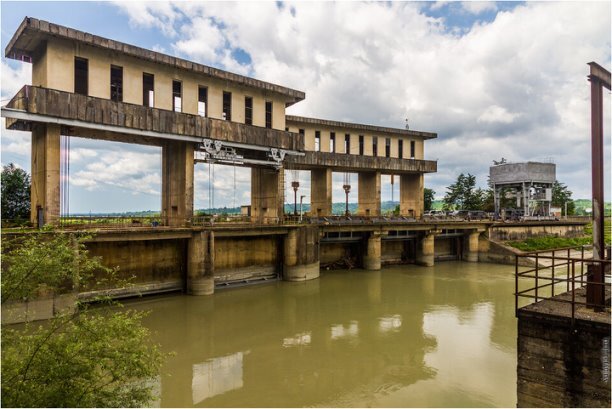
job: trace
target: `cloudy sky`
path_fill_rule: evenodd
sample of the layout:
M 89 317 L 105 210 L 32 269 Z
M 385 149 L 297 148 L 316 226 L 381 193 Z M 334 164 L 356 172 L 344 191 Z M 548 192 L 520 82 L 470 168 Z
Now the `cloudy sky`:
M 438 173 L 426 176 L 426 186 L 433 188 L 439 198 L 460 172 L 476 174 L 478 184 L 485 188 L 489 164 L 503 157 L 511 161 L 552 160 L 557 164 L 557 178 L 572 190 L 575 198 L 590 198 L 590 93 L 587 62 L 595 61 L 610 69 L 611 2 L 393 2 L 389 3 L 327 2 L 203 2 L 51 2 L 37 3 L 1 1 L 1 28 L 3 49 L 25 15 L 38 18 L 304 91 L 307 99 L 291 107 L 287 113 L 401 128 L 408 117 L 411 129 L 436 132 L 439 138 L 426 144 L 426 159 L 438 160 Z M 160 150 L 155 148 L 96 142 L 72 137 L 70 167 L 70 212 L 160 209 Z M 212 205 L 208 176 L 214 172 L 214 205 L 249 204 L 250 171 L 223 167 L 210 168 L 201 164 L 196 166 L 196 209 Z M 2 122 L 2 165 L 13 162 L 30 171 L 30 137 L 27 133 L 6 131 Z M 24 84 L 30 82 L 31 65 L 2 58 L 1 92 L 3 104 Z M 610 92 L 604 91 L 606 177 L 610 176 Z M 343 201 L 342 174 L 334 174 L 334 201 Z M 383 179 L 383 200 L 390 200 L 392 195 L 388 178 Z M 302 193 L 308 196 L 309 176 L 301 171 Z M 609 177 L 606 181 L 606 199 L 610 200 Z M 399 195 L 395 184 L 394 199 Z

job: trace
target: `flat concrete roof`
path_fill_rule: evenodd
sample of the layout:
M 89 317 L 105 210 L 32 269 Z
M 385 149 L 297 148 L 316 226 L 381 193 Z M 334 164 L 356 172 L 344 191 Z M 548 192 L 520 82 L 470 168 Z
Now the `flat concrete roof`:
M 95 35 L 67 27 L 30 17 L 25 17 L 6 47 L 5 52 L 5 57 L 24 61 L 25 56 L 29 59 L 42 42 L 50 38 L 56 38 L 74 41 L 79 43 L 120 53 L 133 57 L 194 72 L 240 85 L 259 88 L 288 97 L 287 107 L 306 98 L 304 92 L 222 70 L 150 50 Z
M 391 134 L 396 135 L 403 135 L 422 138 L 423 139 L 432 139 L 437 138 L 437 134 L 435 133 L 410 130 L 399 128 L 394 128 L 363 124 L 343 122 L 330 120 L 298 116 L 286 115 L 286 123 L 300 123 L 313 125 L 317 125 L 335 128 L 345 128 L 377 133 Z

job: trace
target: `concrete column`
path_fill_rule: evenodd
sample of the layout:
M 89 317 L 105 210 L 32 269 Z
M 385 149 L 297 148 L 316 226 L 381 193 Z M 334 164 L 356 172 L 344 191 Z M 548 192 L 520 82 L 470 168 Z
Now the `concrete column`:
M 30 220 L 34 225 L 38 225 L 38 216 L 39 210 L 42 214 L 43 224 L 47 224 L 52 223 L 58 220 L 60 215 L 60 129 L 59 125 L 47 124 L 34 124 L 32 131 L 31 158 L 31 211 Z
M 320 274 L 319 255 L 319 229 L 315 226 L 306 226 L 292 229 L 285 235 L 284 243 L 283 278 L 287 281 L 304 281 L 318 278 Z
M 367 247 L 366 252 L 363 256 L 363 265 L 364 269 L 369 270 L 381 270 L 381 237 L 379 232 L 372 232 L 367 240 Z
M 332 214 L 332 169 L 313 169 L 311 172 L 311 215 L 316 216 L 327 216 Z
M 427 231 L 421 238 L 419 245 L 417 247 L 417 252 L 416 263 L 423 266 L 434 266 L 434 241 L 435 235 Z
M 424 209 L 424 183 L 423 174 L 402 174 L 400 177 L 400 215 L 418 218 L 422 216 Z
M 381 212 L 381 176 L 380 172 L 360 172 L 358 175 L 358 207 L 357 214 L 367 216 L 378 216 Z
M 283 218 L 284 211 L 284 173 L 283 169 L 277 170 L 271 168 L 257 167 L 251 168 L 251 214 L 253 222 L 258 223 L 275 223 Z
M 188 246 L 187 279 L 187 293 L 193 295 L 209 295 L 214 293 L 214 232 L 194 232 L 193 236 L 189 239 Z
M 194 176 L 194 148 L 193 143 L 177 141 L 168 141 L 162 148 L 162 216 L 167 226 L 181 226 L 190 225 L 193 214 Z
M 479 252 L 479 239 L 480 233 L 477 231 L 467 233 L 464 237 L 464 243 L 465 241 L 464 248 L 463 257 L 464 261 L 473 262 L 478 262 Z

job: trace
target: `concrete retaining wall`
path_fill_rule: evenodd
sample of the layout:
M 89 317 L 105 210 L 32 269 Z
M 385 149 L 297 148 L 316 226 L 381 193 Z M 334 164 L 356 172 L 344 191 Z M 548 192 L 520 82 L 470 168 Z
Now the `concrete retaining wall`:
M 497 224 L 490 227 L 488 234 L 491 239 L 497 241 L 522 240 L 531 237 L 545 236 L 568 237 L 576 237 L 584 235 L 584 223 L 561 224 L 557 223 L 555 224 L 543 224 L 539 225 L 527 224 L 515 224 L 501 225 Z

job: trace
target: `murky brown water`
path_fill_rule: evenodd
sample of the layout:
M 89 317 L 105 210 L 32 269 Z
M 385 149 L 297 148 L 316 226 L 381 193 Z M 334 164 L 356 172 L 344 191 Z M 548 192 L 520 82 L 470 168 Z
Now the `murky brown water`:
M 516 326 L 513 294 L 513 267 L 475 263 L 446 262 L 431 268 L 408 266 L 385 268 L 378 273 L 358 270 L 323 272 L 319 280 L 301 283 L 283 282 L 217 291 L 213 297 L 167 296 L 129 303 L 133 308 L 153 310 L 145 322 L 155 333 L 155 341 L 176 354 L 168 359 L 158 383 L 162 407 L 300 407 L 304 406 L 343 407 L 436 407 L 495 406 L 512 407 L 516 405 Z

